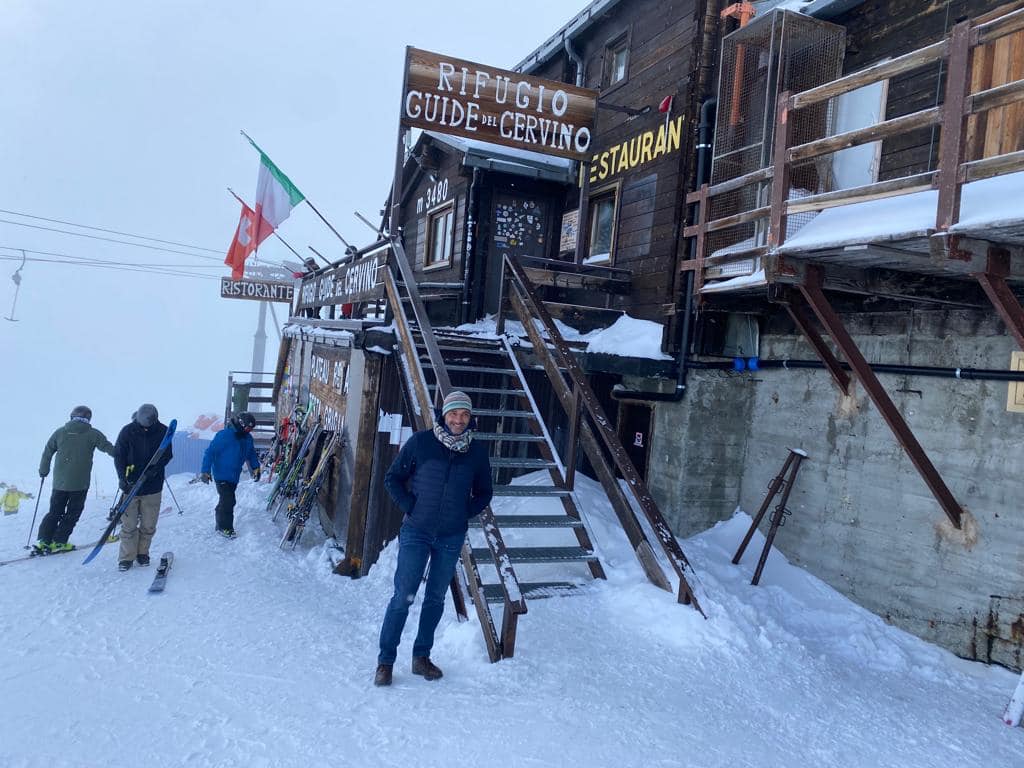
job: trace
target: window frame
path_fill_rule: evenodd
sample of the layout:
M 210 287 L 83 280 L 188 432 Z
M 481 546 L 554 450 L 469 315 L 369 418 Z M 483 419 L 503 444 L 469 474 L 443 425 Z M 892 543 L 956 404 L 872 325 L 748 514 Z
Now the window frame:
M 625 29 L 607 40 L 604 47 L 605 58 L 602 75 L 602 94 L 615 90 L 628 81 L 630 76 L 631 44 L 631 30 Z M 623 77 L 613 81 L 615 55 L 620 51 L 624 51 L 626 56 Z
M 449 268 L 453 265 L 454 259 L 455 221 L 456 213 L 455 200 L 452 199 L 434 207 L 426 212 L 424 259 L 423 271 L 429 271 L 438 269 Z M 432 258 L 433 255 L 435 223 L 444 220 L 445 214 L 450 212 L 451 216 L 451 226 L 450 237 L 444 246 L 446 253 L 443 258 Z
M 595 266 L 613 266 L 616 259 L 617 233 L 620 211 L 622 179 L 589 189 L 588 197 L 586 238 L 586 255 L 578 262 L 585 265 L 592 256 L 595 205 L 602 198 L 611 197 L 613 201 L 612 211 L 611 234 L 607 261 L 595 262 Z

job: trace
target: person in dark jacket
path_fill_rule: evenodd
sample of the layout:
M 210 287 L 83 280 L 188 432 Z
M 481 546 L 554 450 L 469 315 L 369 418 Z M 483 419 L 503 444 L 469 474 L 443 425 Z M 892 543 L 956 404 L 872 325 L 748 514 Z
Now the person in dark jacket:
M 256 424 L 254 416 L 246 411 L 231 418 L 229 425 L 216 434 L 204 454 L 200 478 L 205 484 L 214 479 L 219 499 L 216 509 L 216 531 L 226 538 L 236 538 L 233 522 L 236 499 L 235 495 L 244 462 L 248 462 L 254 482 L 259 480 L 261 469 L 251 433 Z
M 453 578 L 458 557 L 466 536 L 469 520 L 482 512 L 490 502 L 493 491 L 487 447 L 481 442 L 472 442 L 472 402 L 464 392 L 454 391 L 445 398 L 433 430 L 417 432 L 406 443 L 386 474 L 384 485 L 405 516 L 399 535 L 399 551 L 394 583 L 394 593 L 387 607 L 380 634 L 378 663 L 374 683 L 379 686 L 391 685 L 393 666 L 408 613 L 429 562 L 429 567 L 417 634 L 412 649 L 412 673 L 430 680 L 439 679 L 444 673 L 429 659 L 436 628 L 443 613 L 446 588 Z
M 86 406 L 79 405 L 72 410 L 68 422 L 53 433 L 47 442 L 39 466 L 39 476 L 44 479 L 48 474 L 55 456 L 54 475 L 49 510 L 39 525 L 36 549 L 38 553 L 70 550 L 74 548 L 68 541 L 82 512 L 90 484 L 94 451 L 98 449 L 112 456 L 115 448 L 100 431 L 91 426 L 92 411 Z
M 127 493 L 141 477 L 143 482 L 121 518 L 120 549 L 117 568 L 122 572 L 129 570 L 135 561 L 142 567 L 150 564 L 150 546 L 158 523 L 166 466 L 172 458 L 172 451 L 169 445 L 159 460 L 149 465 L 167 431 L 167 426 L 159 422 L 157 408 L 147 402 L 138 408 L 130 423 L 122 428 L 115 443 L 115 462 L 121 491 Z

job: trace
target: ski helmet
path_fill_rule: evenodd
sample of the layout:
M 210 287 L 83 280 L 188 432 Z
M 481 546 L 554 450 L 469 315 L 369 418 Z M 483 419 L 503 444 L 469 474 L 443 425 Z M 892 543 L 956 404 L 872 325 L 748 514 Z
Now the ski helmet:
M 158 412 L 155 406 L 148 403 L 143 403 L 137 410 L 134 417 L 136 422 L 144 428 L 148 428 L 152 426 L 157 422 L 158 416 Z
M 233 419 L 236 429 L 247 432 L 251 432 L 254 428 L 256 424 L 255 416 L 248 412 L 243 412 L 236 415 Z
M 79 405 L 72 410 L 69 417 L 73 419 L 78 418 L 83 419 L 87 421 L 91 421 L 92 413 L 91 409 L 88 407 L 83 405 Z

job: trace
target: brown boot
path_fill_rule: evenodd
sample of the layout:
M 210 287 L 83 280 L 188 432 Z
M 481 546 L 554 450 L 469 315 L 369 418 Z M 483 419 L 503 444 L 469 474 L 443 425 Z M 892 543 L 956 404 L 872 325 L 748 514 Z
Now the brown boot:
M 392 675 L 393 665 L 385 664 L 379 664 L 376 669 L 374 680 L 374 686 L 390 686 L 392 683 Z
M 444 676 L 441 669 L 431 662 L 430 657 L 413 657 L 411 670 L 414 675 L 419 675 L 423 677 L 427 680 L 437 680 Z

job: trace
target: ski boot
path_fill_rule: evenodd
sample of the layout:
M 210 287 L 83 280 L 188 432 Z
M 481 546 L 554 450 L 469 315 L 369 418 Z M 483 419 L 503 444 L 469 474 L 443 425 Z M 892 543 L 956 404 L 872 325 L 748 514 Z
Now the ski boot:
M 50 553 L 61 553 L 74 551 L 76 546 L 68 542 L 61 543 L 57 542 L 52 542 L 50 545 Z
M 33 546 L 30 555 L 34 557 L 48 555 L 50 552 L 51 543 L 39 539 Z

